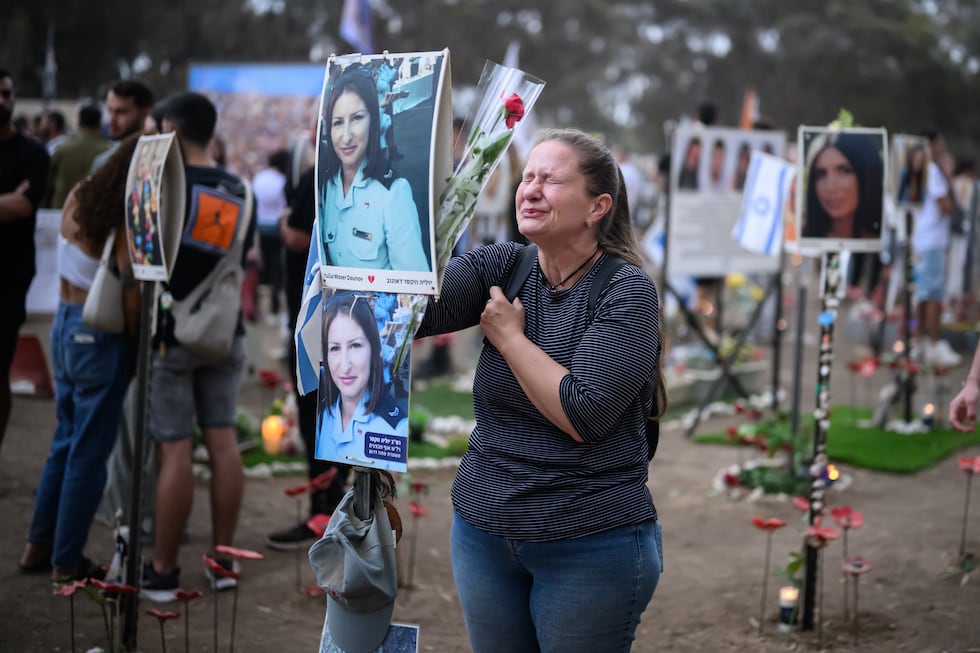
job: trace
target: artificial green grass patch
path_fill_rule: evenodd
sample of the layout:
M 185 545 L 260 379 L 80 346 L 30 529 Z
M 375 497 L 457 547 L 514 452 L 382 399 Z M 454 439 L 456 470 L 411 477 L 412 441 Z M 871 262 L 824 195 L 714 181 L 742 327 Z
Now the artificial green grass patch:
M 301 455 L 267 454 L 262 448 L 260 444 L 255 447 L 242 452 L 242 458 L 243 466 L 250 468 L 262 463 L 269 464 L 276 462 L 305 462 L 305 456 Z
M 833 408 L 831 427 L 828 437 L 828 456 L 833 460 L 875 470 L 897 473 L 913 473 L 942 461 L 960 449 L 973 445 L 980 445 L 980 432 L 962 433 L 947 426 L 937 428 L 927 433 L 905 435 L 876 428 L 863 429 L 856 425 L 859 420 L 871 418 L 870 409 L 847 407 Z
M 413 383 L 411 394 L 411 409 L 434 416 L 459 416 L 465 419 L 474 419 L 472 392 L 455 390 L 448 381 L 436 379 L 435 380 Z
M 827 438 L 827 453 L 831 461 L 883 472 L 910 474 L 938 463 L 962 448 L 980 444 L 980 432 L 962 433 L 948 427 L 940 427 L 929 432 L 906 435 L 879 428 L 862 428 L 858 423 L 871 417 L 873 412 L 869 408 L 846 406 L 836 406 L 832 408 L 830 428 Z M 734 446 L 725 433 L 713 433 L 696 436 L 693 441 L 700 444 L 722 444 Z M 806 452 L 810 450 L 813 431 L 812 415 L 806 415 L 799 430 Z

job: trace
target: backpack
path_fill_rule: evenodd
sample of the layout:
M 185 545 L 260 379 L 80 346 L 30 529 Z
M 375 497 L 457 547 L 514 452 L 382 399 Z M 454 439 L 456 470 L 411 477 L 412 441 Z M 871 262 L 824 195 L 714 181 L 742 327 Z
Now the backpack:
M 241 306 L 242 285 L 244 274 L 241 263 L 243 249 L 253 205 L 253 196 L 251 186 L 247 180 L 241 179 L 246 191 L 243 211 L 237 223 L 234 236 L 228 248 L 208 275 L 185 297 L 180 300 L 174 300 L 170 308 L 174 321 L 174 337 L 181 346 L 204 358 L 211 360 L 220 360 L 232 352 Z
M 659 418 L 655 416 L 658 412 L 657 399 L 657 379 L 655 375 L 642 390 L 640 396 L 645 418 L 645 431 L 648 450 L 648 461 L 653 459 L 659 443 L 660 429 Z M 516 260 L 502 282 L 503 293 L 511 303 L 516 298 L 531 272 L 537 258 L 537 246 L 528 244 L 518 255 Z M 588 302 L 589 319 L 593 316 L 598 297 L 616 271 L 627 263 L 618 257 L 607 255 L 600 263 L 591 287 Z M 661 353 L 659 343 L 657 354 L 659 360 Z

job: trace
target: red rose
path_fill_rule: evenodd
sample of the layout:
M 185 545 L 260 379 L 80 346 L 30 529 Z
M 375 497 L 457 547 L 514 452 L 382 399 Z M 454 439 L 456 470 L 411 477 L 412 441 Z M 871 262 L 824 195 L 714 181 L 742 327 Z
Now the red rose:
M 525 110 L 523 100 L 515 93 L 504 100 L 504 108 L 506 112 L 505 125 L 510 129 L 523 118 Z

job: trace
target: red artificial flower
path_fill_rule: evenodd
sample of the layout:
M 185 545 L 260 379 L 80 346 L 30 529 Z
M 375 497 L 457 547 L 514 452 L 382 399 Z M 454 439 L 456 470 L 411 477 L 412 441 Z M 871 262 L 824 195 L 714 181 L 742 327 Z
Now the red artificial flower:
M 852 372 L 858 372 L 860 369 L 861 362 L 853 360 L 847 362 L 847 369 Z
M 809 511 L 810 507 L 810 503 L 808 498 L 800 496 L 795 496 L 792 500 L 793 505 L 800 510 L 804 512 Z
M 188 590 L 178 589 L 175 594 L 175 596 L 178 600 L 189 603 L 192 600 L 202 597 L 203 593 L 199 590 Z
M 240 579 L 240 573 L 227 569 L 211 557 L 207 556 L 203 556 L 203 560 L 208 569 L 209 569 L 217 576 L 234 579 L 236 580 Z
M 414 501 L 409 501 L 409 509 L 413 516 L 417 518 L 428 514 L 428 509 L 419 503 Z
M 967 475 L 980 474 L 980 456 L 974 457 L 959 457 L 958 464 L 960 470 L 964 471 Z
M 146 611 L 147 614 L 156 618 L 160 621 L 161 624 L 166 621 L 171 619 L 175 619 L 179 617 L 179 613 L 172 611 L 161 611 L 155 607 Z
M 504 100 L 504 109 L 506 113 L 505 123 L 508 129 L 511 129 L 523 118 L 525 111 L 523 100 L 514 92 L 511 96 Z
M 858 371 L 861 376 L 867 378 L 874 376 L 879 366 L 879 360 L 873 356 L 860 361 Z
M 840 506 L 832 509 L 830 513 L 839 526 L 845 529 L 858 528 L 863 525 L 863 517 L 862 513 L 855 511 L 849 506 Z
M 137 593 L 137 588 L 132 586 L 107 582 L 96 578 L 90 578 L 90 582 L 107 594 L 120 594 L 131 595 Z
M 57 584 L 54 588 L 53 595 L 71 596 L 79 589 L 85 587 L 88 581 L 88 579 L 79 580 Z
M 860 556 L 857 556 L 845 559 L 842 563 L 842 572 L 857 576 L 866 573 L 872 569 L 872 565 L 871 561 Z
M 756 420 L 762 418 L 762 413 L 759 409 L 753 408 L 748 411 L 748 418 Z
M 828 527 L 810 526 L 806 528 L 805 534 L 811 546 L 817 548 L 821 548 L 826 545 L 829 541 L 840 538 L 840 532 L 835 529 Z
M 736 438 L 738 434 L 737 428 L 733 426 L 729 426 L 726 432 L 727 436 L 730 440 Z
M 300 495 L 305 493 L 309 491 L 311 487 L 309 483 L 285 489 L 284 492 L 286 495 L 291 497 Z
M 412 484 L 413 491 L 417 494 L 421 494 L 426 488 L 426 483 L 419 481 L 417 481 Z
M 264 385 L 269 388 L 275 388 L 282 383 L 282 376 L 277 372 L 275 370 L 263 368 L 264 369 L 258 369 L 257 372 L 263 384 Z
M 323 589 L 319 586 L 315 584 L 309 584 L 304 590 L 306 595 L 311 598 L 316 598 L 322 596 L 324 593 Z
M 735 414 L 742 414 L 744 411 L 744 405 L 740 402 L 735 402 L 734 405 L 734 410 Z
M 330 520 L 330 516 L 325 514 L 316 514 L 309 518 L 306 523 L 307 527 L 319 537 L 321 538 Z
M 338 472 L 336 467 L 331 467 L 331 468 L 310 480 L 309 485 L 310 489 L 324 489 L 332 484 Z
M 786 526 L 786 522 L 777 518 L 764 519 L 756 515 L 753 519 L 753 526 L 762 530 L 775 530 Z
M 740 484 L 740 479 L 738 475 L 731 472 L 724 472 L 724 482 L 727 487 L 738 487 Z
M 260 560 L 264 558 L 264 555 L 256 551 L 244 549 L 223 545 L 218 545 L 214 548 L 216 553 L 228 555 L 235 558 L 250 560 Z

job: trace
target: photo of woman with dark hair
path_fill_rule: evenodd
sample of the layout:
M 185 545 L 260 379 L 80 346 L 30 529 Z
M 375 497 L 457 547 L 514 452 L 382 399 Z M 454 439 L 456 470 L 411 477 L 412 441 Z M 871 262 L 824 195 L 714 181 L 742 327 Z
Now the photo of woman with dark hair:
M 884 138 L 881 132 L 834 132 L 821 133 L 806 148 L 806 183 L 802 238 L 853 239 L 879 239 L 881 234 L 884 174 Z
M 376 83 L 371 68 L 356 63 L 348 66 L 335 80 L 324 105 L 318 169 L 320 235 L 333 266 L 414 271 L 431 271 L 432 267 L 424 249 L 418 211 L 409 182 L 397 176 L 391 168 L 389 150 L 381 146 L 382 123 Z
M 924 187 L 929 161 L 928 156 L 927 143 L 922 141 L 912 141 L 906 143 L 904 163 L 901 169 L 897 192 L 897 199 L 900 204 L 922 204 L 924 197 Z
M 751 160 L 751 145 L 747 142 L 743 142 L 739 147 L 737 153 L 735 173 L 733 183 L 733 189 L 736 191 L 743 191 L 746 180 L 749 167 Z
M 725 141 L 721 138 L 716 138 L 712 146 L 708 174 L 708 189 L 714 191 L 720 191 L 727 190 L 725 182 L 725 168 L 726 148 Z
M 678 179 L 678 189 L 695 190 L 699 188 L 698 176 L 701 153 L 701 142 L 699 138 L 695 137 L 689 141 L 682 161 Z
M 407 455 L 408 410 L 404 400 L 395 398 L 386 382 L 385 365 L 372 296 L 348 291 L 341 291 L 328 300 L 324 309 L 323 330 L 323 359 L 320 377 L 319 407 L 315 458 L 350 464 L 376 467 L 404 472 L 404 465 L 391 465 Z M 400 438 L 399 445 L 388 450 L 388 456 L 379 447 L 379 438 Z

